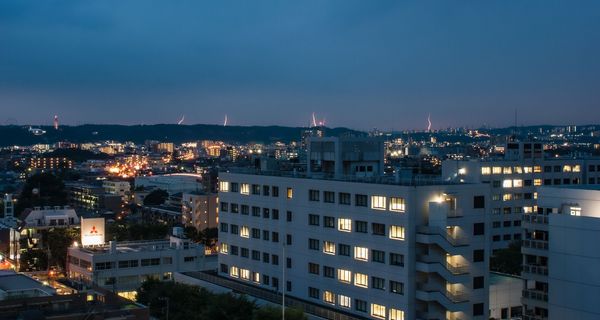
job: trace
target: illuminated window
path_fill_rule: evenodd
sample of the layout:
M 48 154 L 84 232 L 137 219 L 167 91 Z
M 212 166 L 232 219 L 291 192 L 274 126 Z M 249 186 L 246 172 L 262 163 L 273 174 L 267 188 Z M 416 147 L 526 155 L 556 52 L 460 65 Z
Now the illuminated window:
M 533 168 L 529 166 L 527 166 L 523 168 L 524 173 L 531 173 L 533 172 Z
M 390 239 L 400 240 L 404 240 L 405 238 L 405 228 L 401 226 L 391 225 L 389 231 L 389 235 Z
M 483 175 L 487 175 L 491 174 L 491 168 L 489 167 L 481 167 L 481 174 Z
M 512 180 L 508 179 L 505 179 L 503 182 L 503 188 L 512 188 Z
M 512 174 L 512 167 L 504 167 L 503 169 L 503 173 L 506 174 Z
M 355 247 L 354 250 L 354 258 L 358 260 L 362 260 L 367 261 L 368 259 L 368 252 L 369 252 L 368 248 L 362 247 Z
M 252 278 L 254 282 L 259 283 L 260 283 L 260 273 L 256 272 L 253 272 Z
M 232 266 L 230 269 L 230 276 L 233 277 L 238 278 L 239 276 L 239 271 L 238 267 Z
M 240 193 L 244 195 L 249 195 L 250 193 L 250 185 L 247 183 L 243 183 L 241 184 Z
M 569 165 L 564 165 L 563 168 L 563 172 L 570 172 L 572 171 L 572 167 Z
M 341 231 L 346 232 L 350 232 L 352 228 L 352 220 L 350 219 L 344 219 L 340 218 L 339 220 L 338 218 L 338 230 Z
M 579 165 L 574 165 L 572 168 L 572 172 L 580 172 L 581 170 L 581 166 Z
M 291 188 L 287 188 L 287 197 L 288 199 L 292 199 L 293 197 L 293 189 Z
M 354 285 L 357 286 L 361 287 L 368 288 L 368 275 L 360 273 L 355 273 L 354 278 Z
M 466 173 L 466 168 L 461 168 L 458 170 L 458 174 L 461 175 L 465 175 Z
M 524 208 L 523 206 L 523 212 L 526 213 L 531 213 L 533 212 L 533 208 L 529 206 L 525 206 Z
M 229 182 L 225 181 L 220 181 L 219 184 L 219 191 L 222 192 L 229 192 Z
M 240 236 L 245 238 L 249 238 L 249 230 L 248 226 L 242 226 L 240 230 Z
M 371 306 L 371 316 L 378 318 L 385 319 L 386 315 L 386 307 L 382 305 L 372 303 Z
M 381 210 L 385 210 L 386 208 L 386 197 L 382 196 L 371 196 L 371 208 L 374 209 Z
M 250 280 L 250 271 L 247 269 L 240 269 L 240 277 L 245 280 Z
M 533 194 L 533 199 L 537 200 L 538 198 L 538 194 L 539 193 L 535 192 Z
M 503 201 L 508 201 L 512 200 L 512 194 L 504 194 L 503 197 Z
M 336 247 L 335 243 L 328 241 L 324 241 L 323 248 L 323 253 L 335 255 L 335 251 Z
M 229 250 L 229 245 L 225 243 L 223 243 L 221 244 L 221 248 L 220 252 L 223 254 L 228 254 Z
M 533 172 L 536 173 L 541 173 L 542 171 L 542 170 L 541 166 L 538 165 L 533 167 Z
M 390 310 L 389 319 L 392 320 L 404 320 L 404 311 L 396 309 L 391 308 Z
M 513 187 L 518 188 L 523 187 L 523 180 L 521 179 L 514 179 L 513 182 Z
M 579 207 L 570 207 L 570 215 L 575 216 L 580 216 L 581 214 L 581 208 Z
M 519 166 L 515 166 L 514 169 L 514 173 L 518 174 L 522 174 L 523 172 L 523 168 Z
M 343 295 L 338 295 L 338 304 L 342 307 L 347 308 L 351 308 L 351 298 L 347 296 Z
M 352 279 L 352 272 L 348 270 L 340 269 L 337 270 L 338 276 L 338 280 L 341 282 L 347 283 L 351 283 Z
M 502 171 L 502 167 L 493 167 L 492 169 L 492 173 L 495 174 L 500 174 Z
M 541 186 L 542 184 L 542 179 L 538 178 L 536 179 L 534 179 L 534 186 Z
M 323 293 L 323 300 L 327 303 L 334 304 L 335 302 L 335 294 L 330 291 L 325 290 Z
M 391 197 L 390 200 L 390 210 L 393 211 L 400 212 L 404 212 L 405 210 L 405 202 L 404 198 L 398 197 Z

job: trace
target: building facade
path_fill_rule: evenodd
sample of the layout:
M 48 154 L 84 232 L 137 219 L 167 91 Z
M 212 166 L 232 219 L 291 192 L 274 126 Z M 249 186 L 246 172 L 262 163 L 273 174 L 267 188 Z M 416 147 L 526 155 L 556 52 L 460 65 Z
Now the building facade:
M 415 186 L 379 183 L 365 183 L 307 178 L 231 173 L 220 173 L 219 205 L 219 274 L 256 286 L 279 291 L 285 290 L 286 294 L 317 304 L 329 306 L 361 317 L 381 319 L 488 319 L 488 237 L 486 209 L 489 203 L 489 189 L 487 185 L 474 184 Z
M 543 145 L 538 142 L 511 142 L 506 145 L 504 158 L 471 159 L 465 160 L 447 160 L 442 163 L 442 175 L 445 180 L 473 183 L 486 183 L 491 185 L 491 246 L 492 250 L 507 248 L 511 242 L 522 240 L 521 229 L 521 215 L 536 212 L 538 194 L 537 189 L 541 186 L 596 184 L 600 183 L 600 158 L 591 159 L 568 157 L 549 157 L 544 154 Z

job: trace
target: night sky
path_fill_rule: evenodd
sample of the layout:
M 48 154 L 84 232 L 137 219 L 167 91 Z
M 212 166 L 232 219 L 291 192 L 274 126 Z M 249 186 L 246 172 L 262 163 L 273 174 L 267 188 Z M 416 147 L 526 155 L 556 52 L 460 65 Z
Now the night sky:
M 74 1 L 0 0 L 0 124 L 50 124 L 55 113 L 64 124 L 103 123 L 135 124 L 175 123 L 185 114 L 185 123 L 222 123 L 226 113 L 231 125 L 308 125 L 313 111 L 330 126 L 345 126 L 358 129 L 424 129 L 430 112 L 434 128 L 453 126 L 513 126 L 516 108 L 519 124 L 577 124 L 600 123 L 600 1 L 411 1 L 353 0 L 251 1 L 130 1 L 126 0 Z

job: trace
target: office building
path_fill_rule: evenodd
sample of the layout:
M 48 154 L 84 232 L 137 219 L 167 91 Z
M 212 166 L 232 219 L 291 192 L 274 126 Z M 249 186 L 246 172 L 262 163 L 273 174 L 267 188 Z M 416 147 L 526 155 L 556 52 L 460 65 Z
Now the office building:
M 182 196 L 182 202 L 183 224 L 194 226 L 197 230 L 201 231 L 208 228 L 216 228 L 218 223 L 218 199 L 217 194 L 191 193 L 184 193 Z
M 545 154 L 542 143 L 536 142 L 508 142 L 504 148 L 504 156 L 499 158 L 492 157 L 483 159 L 447 160 L 442 163 L 442 177 L 447 180 L 470 183 L 486 183 L 491 185 L 491 250 L 506 248 L 512 241 L 521 240 L 521 215 L 536 212 L 538 186 L 594 184 L 600 183 L 600 158 L 551 157 Z

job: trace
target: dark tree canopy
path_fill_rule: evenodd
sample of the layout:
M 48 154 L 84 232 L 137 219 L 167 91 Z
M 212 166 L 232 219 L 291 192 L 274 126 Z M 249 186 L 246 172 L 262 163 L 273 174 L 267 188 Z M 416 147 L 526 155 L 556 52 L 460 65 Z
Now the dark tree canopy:
M 507 274 L 516 275 L 520 275 L 521 271 L 522 261 L 523 257 L 521 253 L 521 243 L 518 241 L 511 243 L 507 249 L 503 249 L 497 250 L 495 254 L 490 258 L 490 269 L 493 271 Z
M 147 194 L 143 201 L 144 205 L 160 205 L 164 203 L 168 198 L 169 194 L 168 195 L 167 191 L 160 189 L 159 189 L 151 191 L 148 195 Z
M 67 204 L 67 194 L 63 180 L 51 173 L 40 173 L 30 176 L 27 180 L 16 204 L 15 210 L 15 215 L 20 215 L 24 209 L 39 206 L 61 206 Z

